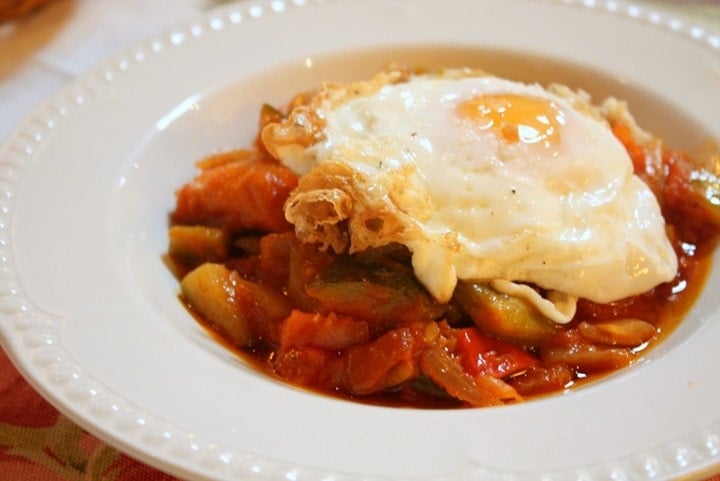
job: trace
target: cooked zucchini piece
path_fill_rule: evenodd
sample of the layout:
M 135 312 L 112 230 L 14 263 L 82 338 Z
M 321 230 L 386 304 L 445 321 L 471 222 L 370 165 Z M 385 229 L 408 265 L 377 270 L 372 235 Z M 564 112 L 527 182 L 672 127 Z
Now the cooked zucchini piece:
M 291 306 L 284 296 L 270 288 L 244 279 L 236 272 L 229 269 L 224 264 L 204 263 L 189 273 L 181 280 L 181 293 L 186 303 L 201 317 L 235 345 L 246 347 L 263 340 L 274 341 L 278 336 L 278 325 L 291 313 Z
M 329 265 L 306 288 L 307 295 L 319 302 L 322 309 L 351 316 L 368 322 L 373 332 L 379 332 L 389 329 L 418 322 L 427 322 L 441 319 L 449 307 L 437 302 L 414 277 L 410 268 L 395 262 L 377 263 L 373 260 L 364 264 L 355 263 L 349 257 L 339 257 Z
M 498 292 L 485 284 L 460 281 L 455 288 L 454 299 L 484 333 L 508 341 L 522 344 L 539 342 L 551 336 L 556 330 L 556 325 L 524 299 Z
M 218 262 L 227 258 L 228 254 L 228 239 L 225 233 L 221 229 L 197 225 L 188 226 L 184 225 L 176 225 L 170 227 L 168 231 L 169 239 L 169 247 L 168 252 L 170 256 L 192 263 L 199 264 L 205 262 Z
M 699 169 L 693 170 L 690 176 L 690 183 L 695 190 L 705 202 L 701 204 L 708 216 L 715 224 L 720 225 L 720 175 L 706 170 Z

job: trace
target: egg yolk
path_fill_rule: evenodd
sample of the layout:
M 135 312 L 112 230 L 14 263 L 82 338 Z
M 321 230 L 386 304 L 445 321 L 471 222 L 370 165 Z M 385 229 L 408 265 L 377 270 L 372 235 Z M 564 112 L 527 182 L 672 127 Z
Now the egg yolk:
M 500 138 L 509 143 L 519 143 L 532 144 L 543 141 L 547 143 L 557 143 L 560 133 L 560 128 L 565 122 L 564 114 L 555 102 L 541 98 L 524 96 L 512 94 L 492 94 L 478 96 L 460 103 L 457 107 L 457 113 L 460 117 L 470 119 L 481 129 L 492 129 Z

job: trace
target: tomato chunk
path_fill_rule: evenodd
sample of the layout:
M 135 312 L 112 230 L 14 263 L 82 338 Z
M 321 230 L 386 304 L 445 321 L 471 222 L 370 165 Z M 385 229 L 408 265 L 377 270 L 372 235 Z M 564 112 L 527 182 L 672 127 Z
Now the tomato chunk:
M 191 182 L 182 187 L 177 193 L 177 206 L 171 217 L 174 224 L 197 224 L 221 228 L 234 233 L 241 230 L 258 230 L 268 232 L 283 232 L 293 227 L 285 220 L 283 206 L 290 192 L 297 184 L 297 177 L 288 167 L 260 160 L 251 159 L 223 164 L 204 170 Z
M 346 357 L 347 363 L 344 382 L 346 389 L 354 394 L 370 394 L 402 383 L 416 376 L 416 357 L 423 343 L 418 334 L 409 328 L 400 328 L 389 332 L 369 343 L 348 349 Z
M 280 350 L 284 351 L 294 347 L 300 347 L 310 345 L 327 349 L 342 349 L 357 344 L 367 342 L 371 339 L 367 323 L 362 321 L 357 321 L 347 316 L 339 316 L 333 313 L 322 315 L 318 313 L 307 313 L 297 310 L 293 310 L 290 316 L 283 321 L 280 330 Z

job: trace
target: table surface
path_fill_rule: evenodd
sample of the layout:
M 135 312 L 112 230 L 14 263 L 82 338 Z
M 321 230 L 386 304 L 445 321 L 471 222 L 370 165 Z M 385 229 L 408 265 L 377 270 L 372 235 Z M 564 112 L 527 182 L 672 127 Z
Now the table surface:
M 219 0 L 61 0 L 19 19 L 0 24 L 0 143 L 10 134 L 15 126 L 44 99 L 62 88 L 97 62 L 126 46 L 158 31 L 164 27 L 193 17 L 224 2 Z M 97 439 L 74 424 L 50 405 L 22 378 L 4 352 L 0 348 L 0 480 L 57 481 L 79 480 L 118 481 L 169 481 L 177 479 L 141 463 Z M 637 4 L 651 4 L 720 32 L 720 0 L 690 1 L 641 1 Z M 719 474 L 707 480 L 720 481 Z

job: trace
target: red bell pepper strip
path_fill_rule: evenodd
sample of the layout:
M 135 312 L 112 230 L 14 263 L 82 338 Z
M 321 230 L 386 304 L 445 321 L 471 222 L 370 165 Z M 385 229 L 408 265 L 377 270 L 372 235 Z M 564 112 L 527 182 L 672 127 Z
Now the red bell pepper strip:
M 455 329 L 456 344 L 455 351 L 459 356 L 463 368 L 471 375 L 487 375 L 498 378 L 503 378 L 524 371 L 539 361 L 529 353 L 519 347 L 507 342 L 485 336 L 476 328 Z

